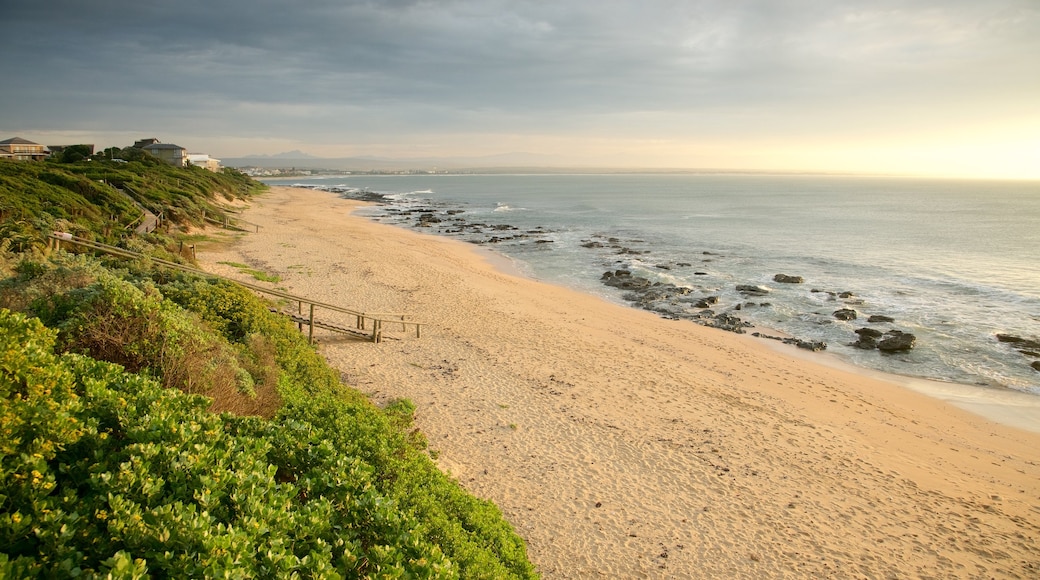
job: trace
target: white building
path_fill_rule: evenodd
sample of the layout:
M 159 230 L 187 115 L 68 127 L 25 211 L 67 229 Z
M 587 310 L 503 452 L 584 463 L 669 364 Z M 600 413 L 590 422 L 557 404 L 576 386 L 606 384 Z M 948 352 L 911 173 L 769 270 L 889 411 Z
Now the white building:
M 220 160 L 210 157 L 206 154 L 187 154 L 187 162 L 192 165 L 202 167 L 212 172 L 219 172 L 221 169 Z

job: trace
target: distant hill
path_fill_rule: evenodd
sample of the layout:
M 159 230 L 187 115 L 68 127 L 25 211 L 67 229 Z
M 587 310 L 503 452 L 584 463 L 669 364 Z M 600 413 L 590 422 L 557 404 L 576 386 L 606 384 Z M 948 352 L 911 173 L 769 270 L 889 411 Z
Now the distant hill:
M 301 151 L 299 150 L 294 150 L 292 151 L 279 153 L 270 155 L 264 154 L 254 154 L 248 155 L 244 158 L 271 159 L 317 159 L 317 157 Z

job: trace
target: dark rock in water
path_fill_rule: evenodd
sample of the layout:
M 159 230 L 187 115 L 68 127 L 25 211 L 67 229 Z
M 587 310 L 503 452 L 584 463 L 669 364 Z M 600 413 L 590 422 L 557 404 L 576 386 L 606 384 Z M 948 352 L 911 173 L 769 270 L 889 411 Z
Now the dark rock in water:
M 767 295 L 772 290 L 764 286 L 754 285 L 737 285 L 736 288 L 737 291 L 745 294 L 762 296 Z
M 554 241 L 552 240 L 548 240 L 540 239 L 535 241 L 536 244 L 543 244 L 554 243 Z
M 666 264 L 658 264 L 654 266 L 659 269 L 666 270 L 671 270 L 671 266 Z
M 432 213 L 424 213 L 419 216 L 419 221 L 418 225 L 421 227 L 429 227 L 430 224 L 439 223 L 443 221 Z
M 854 293 L 849 291 L 845 291 L 838 294 L 839 299 L 840 298 L 845 299 L 856 297 Z
M 738 317 L 727 313 L 720 313 L 712 318 L 704 321 L 704 325 L 741 334 L 745 333 L 745 328 L 753 326 L 750 322 L 744 321 Z
M 820 341 L 810 341 L 798 339 L 786 339 L 784 342 L 788 344 L 795 344 L 797 347 L 815 352 L 822 351 L 827 348 L 827 343 Z
M 804 278 L 800 276 L 794 276 L 783 274 L 776 274 L 773 278 L 774 281 L 779 283 L 794 284 L 800 284 L 804 282 Z
M 712 305 L 716 304 L 719 300 L 719 296 L 710 296 L 701 299 L 693 305 L 697 308 L 708 308 Z
M 1032 368 L 1037 371 L 1040 371 L 1040 361 L 1034 361 L 1031 365 Z
M 878 339 L 882 337 L 883 333 L 879 330 L 868 328 L 861 328 L 854 331 L 860 338 L 855 342 L 849 345 L 853 347 L 866 350 L 872 350 L 877 348 L 878 344 Z
M 867 322 L 872 323 L 889 323 L 894 322 L 894 318 L 888 316 L 880 315 L 872 315 L 868 317 Z
M 605 283 L 606 285 L 628 290 L 647 288 L 651 286 L 651 282 L 647 278 L 628 276 L 615 276 L 606 280 Z
M 853 309 L 841 309 L 834 312 L 833 316 L 839 320 L 848 321 L 857 319 L 857 312 Z
M 694 272 L 694 275 L 701 276 L 707 276 L 708 274 L 707 272 L 703 272 L 697 271 L 699 272 Z
M 812 341 L 793 338 L 786 338 L 775 336 L 767 335 L 756 332 L 751 334 L 754 336 L 780 341 L 785 344 L 794 345 L 801 348 L 815 352 L 826 350 L 827 344 L 821 341 Z
M 680 262 L 676 263 L 676 266 L 681 267 L 690 267 L 693 265 L 690 263 L 683 262 Z
M 451 209 L 453 210 L 448 210 L 445 212 L 449 215 L 457 215 L 465 212 L 463 211 L 465 210 L 457 209 Z
M 1026 356 L 1034 358 L 1040 358 L 1040 352 L 1025 350 L 1019 350 L 1020 353 Z
M 853 343 L 851 343 L 848 345 L 860 349 L 869 350 L 875 350 L 878 346 L 878 342 L 876 338 L 868 336 L 860 336 L 859 340 Z
M 997 334 L 996 337 L 999 342 L 1013 344 L 1018 348 L 1040 350 L 1040 340 L 1034 340 L 1007 334 Z
M 883 339 L 878 342 L 877 348 L 883 352 L 892 352 L 907 351 L 913 349 L 916 344 L 916 335 L 895 330 L 892 330 L 885 334 Z
M 600 248 L 604 247 L 603 244 L 597 241 L 588 241 L 590 242 L 582 243 L 581 245 L 582 247 L 589 248 Z

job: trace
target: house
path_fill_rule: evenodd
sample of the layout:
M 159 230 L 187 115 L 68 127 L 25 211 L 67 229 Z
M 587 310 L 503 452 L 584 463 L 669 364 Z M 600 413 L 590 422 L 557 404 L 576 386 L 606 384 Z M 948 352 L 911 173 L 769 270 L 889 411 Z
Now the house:
M 156 138 L 148 138 L 146 139 L 142 139 L 135 142 L 133 146 L 135 148 L 141 149 L 146 146 L 160 143 L 160 140 Z
M 212 158 L 205 154 L 187 154 L 188 163 L 191 165 L 202 167 L 212 172 L 218 172 L 222 169 L 219 159 Z
M 187 162 L 186 149 L 173 144 L 167 144 L 155 142 L 139 147 L 159 159 L 177 167 L 185 167 Z
M 28 140 L 19 137 L 15 137 L 0 141 L 0 159 L 5 158 L 19 160 L 44 160 L 51 152 L 44 146 Z

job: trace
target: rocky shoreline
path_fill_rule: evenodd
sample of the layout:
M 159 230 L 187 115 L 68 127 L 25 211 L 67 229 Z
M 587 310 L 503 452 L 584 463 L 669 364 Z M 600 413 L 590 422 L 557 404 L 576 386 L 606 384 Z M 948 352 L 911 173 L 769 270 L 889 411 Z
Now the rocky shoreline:
M 613 265 L 600 276 L 600 282 L 621 292 L 620 297 L 634 307 L 654 312 L 666 319 L 688 320 L 701 325 L 742 334 L 753 328 L 754 324 L 739 315 L 750 309 L 767 309 L 773 306 L 766 298 L 775 290 L 760 284 L 737 284 L 732 288 L 741 299 L 724 305 L 720 293 L 658 281 L 634 273 L 629 261 L 636 259 L 643 263 L 652 251 L 638 248 L 643 240 L 624 240 L 614 237 L 595 235 L 581 241 L 581 247 L 602 253 L 605 261 Z M 401 207 L 387 196 L 366 190 L 318 187 L 351 198 L 385 205 L 386 217 L 402 224 L 424 229 L 436 229 L 438 233 L 461 237 L 470 243 L 488 245 L 508 243 L 548 245 L 555 242 L 549 236 L 555 232 L 541 226 L 525 229 L 505 223 L 492 224 L 467 220 L 464 209 L 447 209 L 424 205 Z M 904 353 L 918 347 L 918 336 L 895 327 L 896 318 L 883 314 L 865 314 L 865 324 L 854 329 L 845 345 L 864 350 L 875 350 L 882 354 Z M 809 292 L 826 294 L 828 299 L 842 304 L 831 315 L 834 320 L 849 322 L 860 320 L 864 315 L 855 308 L 864 304 L 853 292 L 813 289 Z M 1009 335 L 997 335 L 995 339 L 1015 347 L 1027 358 L 1040 359 L 1040 341 Z M 777 340 L 796 347 L 816 352 L 827 349 L 827 342 L 793 337 L 782 337 L 753 332 L 754 336 Z M 656 263 L 652 267 L 665 272 L 676 270 L 693 269 L 693 276 L 708 276 L 709 272 L 695 270 L 693 262 Z M 778 285 L 798 285 L 807 282 L 801 275 L 778 273 L 771 278 Z M 723 256 L 707 251 L 701 253 L 701 263 L 709 263 Z M 1029 366 L 1040 373 L 1040 360 L 1033 360 Z

